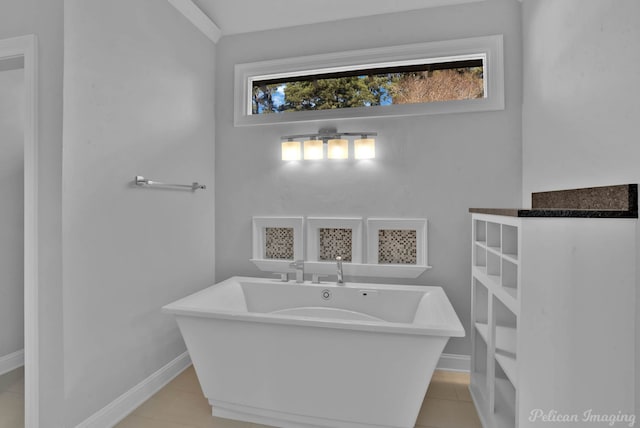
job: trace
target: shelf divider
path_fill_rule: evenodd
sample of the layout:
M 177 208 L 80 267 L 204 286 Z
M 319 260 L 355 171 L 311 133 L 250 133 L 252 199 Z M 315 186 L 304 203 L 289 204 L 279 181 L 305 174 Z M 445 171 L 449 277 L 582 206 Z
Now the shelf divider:
M 508 253 L 504 253 L 503 251 L 502 255 L 505 259 L 515 264 L 518 264 L 518 255 L 516 254 Z
M 516 328 L 501 326 L 496 326 L 496 340 L 495 338 L 497 352 L 509 354 L 516 356 L 516 337 L 517 335 Z M 487 344 L 488 338 L 489 331 L 488 324 L 484 323 L 476 322 L 475 327 L 478 333 Z
M 509 356 L 499 352 L 496 352 L 495 359 L 501 367 L 507 376 L 510 382 L 513 384 L 514 388 L 517 388 L 517 367 L 516 358 Z
M 517 290 L 502 286 L 500 282 L 500 276 L 492 275 L 487 275 L 487 269 L 483 266 L 472 266 L 472 272 L 473 276 L 486 287 L 512 312 L 517 316 L 519 315 L 517 296 Z

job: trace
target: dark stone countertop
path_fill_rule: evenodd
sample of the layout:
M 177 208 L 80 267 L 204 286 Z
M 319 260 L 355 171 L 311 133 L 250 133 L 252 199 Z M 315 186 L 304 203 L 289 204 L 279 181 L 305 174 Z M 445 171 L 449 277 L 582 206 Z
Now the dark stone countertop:
M 475 213 L 519 217 L 558 217 L 581 218 L 638 218 L 638 195 L 637 184 L 621 185 L 532 193 L 532 209 L 470 208 L 469 213 Z

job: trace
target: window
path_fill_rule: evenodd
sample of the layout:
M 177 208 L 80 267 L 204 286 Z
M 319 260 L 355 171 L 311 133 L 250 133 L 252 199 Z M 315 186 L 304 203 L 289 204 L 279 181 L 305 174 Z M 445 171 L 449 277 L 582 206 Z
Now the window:
M 393 116 L 495 110 L 504 109 L 502 35 L 469 39 L 435 42 L 276 60 L 236 65 L 236 91 L 235 126 L 342 118 Z
M 292 75 L 288 77 L 252 79 L 252 115 L 276 113 L 394 105 L 484 98 L 484 81 L 483 77 L 484 55 L 475 58 L 465 59 L 458 57 L 440 59 L 436 62 L 429 60 L 423 60 L 416 63 L 403 63 L 374 68 L 312 74 Z

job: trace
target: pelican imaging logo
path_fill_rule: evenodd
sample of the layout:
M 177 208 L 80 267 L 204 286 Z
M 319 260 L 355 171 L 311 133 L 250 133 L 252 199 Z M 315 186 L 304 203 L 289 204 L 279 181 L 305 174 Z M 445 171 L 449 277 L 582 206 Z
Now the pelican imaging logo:
M 580 414 L 576 413 L 562 413 L 554 409 L 546 411 L 542 409 L 535 409 L 530 412 L 528 420 L 531 422 L 572 423 L 588 423 L 601 424 L 599 426 L 616 426 L 619 424 L 624 426 L 635 427 L 635 414 L 627 414 L 620 411 L 616 413 L 596 413 L 593 409 L 589 409 Z

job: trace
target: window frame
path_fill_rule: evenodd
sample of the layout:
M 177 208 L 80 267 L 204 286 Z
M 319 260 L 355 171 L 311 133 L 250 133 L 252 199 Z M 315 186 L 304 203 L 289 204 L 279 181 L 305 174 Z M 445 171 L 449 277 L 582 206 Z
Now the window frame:
M 271 60 L 235 65 L 234 104 L 234 126 L 245 126 L 355 118 L 405 116 L 504 110 L 504 80 L 503 35 L 497 35 L 395 46 Z M 447 59 L 453 57 L 475 57 L 484 55 L 484 71 L 485 97 L 476 99 L 409 104 L 400 104 L 327 110 L 288 112 L 269 114 L 252 114 L 252 81 L 261 79 L 298 76 L 302 73 L 315 74 L 321 72 L 386 66 L 390 63 L 423 60 Z

